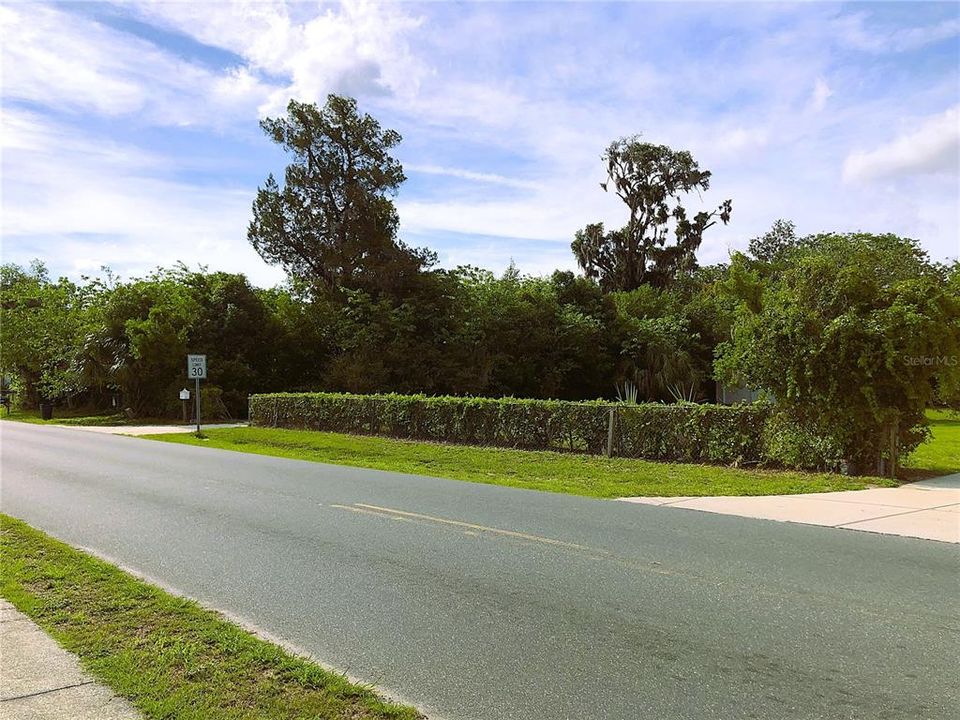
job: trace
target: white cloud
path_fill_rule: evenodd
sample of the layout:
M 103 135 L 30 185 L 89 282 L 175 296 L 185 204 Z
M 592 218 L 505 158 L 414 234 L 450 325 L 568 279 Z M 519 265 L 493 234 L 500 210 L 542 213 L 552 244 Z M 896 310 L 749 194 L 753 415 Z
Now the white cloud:
M 535 190 L 541 188 L 541 184 L 536 182 L 492 173 L 477 172 L 463 169 L 431 165 L 409 164 L 404 167 L 405 171 L 422 174 L 446 176 L 478 182 L 505 186 L 520 189 Z
M 249 118 L 267 98 L 270 90 L 242 67 L 218 73 L 185 61 L 147 42 L 79 15 L 36 4 L 25 4 L 14 7 L 0 6 L 0 29 L 3 33 L 3 95 L 5 99 L 25 100 L 76 113 L 90 112 L 107 117 L 136 116 L 153 124 L 182 126 L 200 124 L 219 127 L 239 117 Z
M 281 281 L 282 273 L 265 265 L 246 241 L 246 229 L 253 189 L 209 187 L 157 177 L 172 169 L 170 159 L 132 147 L 82 135 L 75 128 L 52 124 L 34 113 L 5 110 L 2 116 L 3 199 L 2 233 L 4 240 L 4 261 L 24 263 L 38 256 L 57 266 L 57 270 L 73 276 L 93 272 L 106 265 L 123 274 L 140 273 L 159 264 L 168 266 L 178 260 L 191 264 L 209 264 L 212 268 L 247 273 L 255 281 L 267 285 Z
M 833 22 L 842 42 L 856 49 L 873 53 L 902 52 L 917 50 L 931 44 L 955 37 L 960 33 L 960 18 L 955 17 L 942 20 L 934 24 L 906 27 L 884 28 L 877 27 L 875 23 L 869 28 L 870 15 L 865 12 L 842 16 Z
M 868 151 L 856 151 L 847 156 L 843 166 L 843 177 L 845 181 L 869 181 L 922 174 L 941 173 L 957 174 L 960 170 L 960 106 L 955 106 L 942 113 L 923 119 L 915 128 L 903 133 L 892 141 Z
M 246 269 L 263 283 L 280 276 L 266 268 L 244 241 L 253 189 L 181 180 L 185 161 L 206 170 L 221 162 L 258 176 L 273 168 L 255 168 L 245 155 L 251 148 L 209 131 L 228 125 L 255 134 L 258 115 L 279 113 L 289 98 L 320 102 L 329 91 L 352 94 L 386 126 L 403 130 L 402 158 L 409 172 L 462 179 L 451 193 L 439 183 L 411 183 L 398 197 L 403 234 L 434 244 L 447 264 L 473 260 L 500 268 L 514 255 L 524 270 L 569 263 L 572 233 L 590 221 L 622 225 L 627 211 L 612 194 L 601 192 L 603 148 L 616 137 L 641 131 L 646 140 L 688 150 L 714 175 L 701 207 L 712 209 L 728 196 L 735 202 L 732 225 L 710 229 L 700 254 L 703 261 L 716 261 L 782 216 L 795 219 L 802 231 L 867 229 L 919 236 L 937 257 L 956 253 L 956 184 L 915 174 L 956 169 L 956 112 L 909 127 L 893 142 L 880 118 L 898 118 L 906 106 L 921 116 L 958 103 L 957 74 L 903 67 L 875 87 L 862 75 L 882 72 L 885 55 L 956 35 L 950 21 L 880 32 L 870 15 L 841 15 L 827 6 L 646 6 L 641 18 L 626 4 L 617 23 L 591 5 L 561 6 L 470 4 L 448 11 L 443 5 L 353 2 L 342 5 L 271 2 L 160 2 L 123 7 L 140 19 L 238 55 L 238 66 L 219 70 L 185 61 L 170 50 L 95 22 L 84 15 L 37 5 L 2 6 L 5 101 L 19 99 L 75 114 L 77 127 L 44 125 L 43 116 L 4 118 L 4 240 L 21 254 L 36 241 L 74 268 L 125 262 L 143 267 L 196 256 L 216 268 Z M 188 158 L 158 131 L 149 150 L 97 139 L 82 132 L 87 114 L 109 123 L 195 127 L 209 134 L 209 158 Z M 689 52 L 689 27 L 699 22 L 716 33 Z M 901 182 L 910 174 L 910 193 L 889 192 L 879 178 Z
M 725 130 L 718 133 L 705 132 L 702 128 L 698 134 L 702 137 L 707 136 L 707 142 L 703 144 L 722 154 L 734 154 L 749 150 L 755 150 L 763 147 L 769 143 L 769 132 L 763 127 L 746 128 L 737 126 L 734 130 Z
M 291 97 L 304 102 L 322 101 L 328 93 L 336 92 L 359 96 L 388 93 L 403 97 L 414 96 L 427 69 L 409 48 L 407 34 L 421 25 L 421 19 L 406 12 L 401 4 L 381 4 L 359 0 L 324 9 L 317 15 L 301 20 L 291 15 L 291 7 L 281 2 L 190 3 L 151 2 L 135 8 L 148 20 L 165 25 L 209 45 L 227 49 L 245 58 L 252 68 L 281 78 L 260 108 L 261 115 L 282 112 Z
M 43 6 L 23 7 L 0 6 L 0 31 L 3 35 L 2 53 L 4 66 L 3 89 L 5 97 L 47 102 L 53 101 L 77 109 L 89 109 L 108 115 L 133 112 L 143 107 L 147 97 L 140 84 L 130 79 L 124 66 L 127 59 L 115 56 L 109 50 L 108 31 L 90 23 L 81 23 L 88 32 L 64 32 L 68 27 L 63 14 Z

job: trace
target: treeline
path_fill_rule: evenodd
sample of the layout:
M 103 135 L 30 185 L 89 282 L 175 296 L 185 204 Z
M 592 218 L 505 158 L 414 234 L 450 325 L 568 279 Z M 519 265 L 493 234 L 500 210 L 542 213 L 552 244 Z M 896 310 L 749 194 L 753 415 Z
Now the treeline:
M 324 106 L 291 102 L 285 117 L 263 120 L 262 128 L 290 157 L 281 183 L 270 174 L 255 195 L 247 239 L 266 262 L 283 267 L 289 279 L 281 288 L 255 289 L 244 276 L 176 267 L 133 279 L 53 280 L 39 261 L 29 268 L 3 265 L 0 283 L 0 366 L 22 403 L 32 407 L 42 398 L 66 403 L 129 408 L 139 416 L 176 413 L 187 352 L 208 354 L 210 406 L 239 417 L 245 412 L 248 393 L 305 390 L 414 393 L 579 400 L 602 398 L 672 402 L 713 400 L 717 381 L 749 388 L 769 398 L 783 417 L 780 456 L 795 447 L 808 449 L 821 440 L 855 462 L 867 462 L 889 444 L 912 447 L 924 436 L 924 408 L 930 403 L 956 403 L 960 393 L 960 271 L 957 264 L 933 263 L 914 240 L 888 235 L 830 233 L 801 237 L 782 220 L 723 265 L 699 268 L 695 254 L 709 228 L 732 217 L 730 199 L 708 212 L 687 213 L 685 197 L 709 191 L 711 176 L 687 153 L 631 137 L 612 142 L 602 157 L 607 177 L 600 187 L 623 200 L 628 220 L 616 230 L 594 222 L 573 234 L 571 249 L 583 274 L 557 271 L 548 277 L 526 277 L 511 269 L 500 276 L 472 267 L 439 270 L 432 250 L 407 247 L 398 237 L 399 217 L 392 199 L 406 177 L 391 152 L 401 140 L 345 97 L 331 96 Z
M 582 399 L 611 397 L 626 379 L 638 384 L 641 399 L 669 401 L 680 398 L 704 399 L 713 396 L 712 361 L 717 341 L 728 336 L 734 300 L 720 292 L 713 270 L 698 271 L 670 291 L 646 287 L 629 292 L 603 293 L 595 282 L 563 271 L 546 278 L 526 277 L 511 269 L 499 277 L 475 267 L 433 271 L 419 293 L 398 304 L 357 291 L 342 297 L 316 297 L 291 285 L 270 289 L 254 288 L 243 275 L 191 270 L 182 266 L 123 281 L 113 278 L 75 282 L 51 279 L 42 263 L 25 268 L 7 264 L 1 269 L 3 366 L 25 404 L 34 408 L 41 398 L 76 406 L 110 407 L 115 401 L 140 415 L 161 416 L 178 412 L 177 391 L 185 385 L 185 354 L 208 354 L 209 385 L 218 388 L 231 415 L 243 416 L 248 393 L 287 390 L 327 390 Z
M 618 381 L 630 395 L 649 400 L 700 399 L 713 397 L 713 355 L 718 342 L 728 335 L 735 300 L 717 291 L 718 271 L 697 269 L 695 253 L 706 230 L 718 221 L 727 222 L 733 205 L 728 199 L 715 211 L 688 215 L 681 202 L 687 192 L 708 190 L 710 176 L 688 153 L 626 137 L 611 144 L 603 156 L 609 181 L 602 186 L 621 197 L 630 210 L 626 226 L 609 232 L 595 222 L 576 234 L 572 249 L 585 274 L 558 272 L 546 278 L 523 277 L 513 268 L 499 277 L 478 268 L 437 269 L 434 251 L 406 246 L 398 237 L 399 217 L 392 199 L 405 179 L 401 165 L 391 154 L 402 138 L 359 110 L 354 99 L 331 95 L 323 107 L 291 101 L 285 117 L 264 119 L 261 129 L 291 157 L 281 184 L 270 174 L 255 196 L 247 239 L 267 263 L 282 266 L 290 279 L 281 289 L 253 289 L 244 276 L 190 271 L 182 266 L 130 280 L 52 281 L 42 264 L 2 269 L 4 366 L 30 406 L 42 397 L 70 403 L 115 401 L 139 414 L 165 414 L 175 410 L 185 352 L 208 354 L 211 382 L 232 414 L 243 413 L 248 392 L 306 389 L 579 399 L 611 396 Z

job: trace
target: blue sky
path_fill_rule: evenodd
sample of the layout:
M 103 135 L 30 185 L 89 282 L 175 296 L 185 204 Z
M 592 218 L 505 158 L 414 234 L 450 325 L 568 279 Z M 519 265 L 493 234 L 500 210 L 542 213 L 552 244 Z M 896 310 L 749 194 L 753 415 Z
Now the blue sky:
M 960 254 L 960 6 L 955 3 L 708 3 L 166 3 L 0 3 L 2 46 L 2 261 L 44 259 L 55 274 L 95 274 L 105 264 L 126 277 L 179 261 L 248 274 L 256 284 L 271 285 L 284 276 L 261 261 L 244 239 L 254 192 L 270 171 L 281 175 L 285 157 L 258 130 L 258 118 L 280 114 L 289 98 L 322 102 L 329 91 L 355 95 L 362 107 L 405 137 L 398 153 L 409 178 L 397 198 L 403 240 L 437 250 L 444 267 L 468 263 L 501 271 L 512 261 L 532 275 L 575 266 L 568 244 L 579 227 L 600 220 L 617 227 L 626 220 L 623 205 L 600 189 L 603 148 L 627 133 L 690 151 L 713 175 L 710 191 L 690 203 L 711 208 L 732 197 L 734 210 L 730 225 L 709 230 L 699 254 L 703 263 L 722 261 L 781 217 L 793 220 L 801 232 L 864 230 L 916 237 L 936 260 Z

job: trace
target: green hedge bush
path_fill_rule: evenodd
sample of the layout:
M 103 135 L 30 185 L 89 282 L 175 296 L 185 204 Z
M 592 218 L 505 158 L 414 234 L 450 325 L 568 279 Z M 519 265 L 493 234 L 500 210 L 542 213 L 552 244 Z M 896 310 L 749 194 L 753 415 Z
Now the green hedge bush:
M 764 426 L 770 411 L 766 404 L 735 405 L 731 406 L 682 403 L 673 405 L 649 404 L 616 407 L 616 417 L 614 455 L 626 457 L 701 463 L 738 464 L 757 464 L 766 460 L 760 429 Z
M 624 457 L 721 464 L 755 464 L 770 460 L 765 449 L 763 429 L 771 412 L 764 404 L 725 406 L 685 403 L 673 405 L 654 404 L 622 405 L 601 401 L 579 402 L 545 400 L 438 397 L 419 395 L 361 395 L 334 393 L 281 393 L 250 396 L 251 425 L 388 436 L 397 438 L 535 450 L 571 451 L 598 455 L 606 451 L 610 410 L 615 412 L 614 455 Z

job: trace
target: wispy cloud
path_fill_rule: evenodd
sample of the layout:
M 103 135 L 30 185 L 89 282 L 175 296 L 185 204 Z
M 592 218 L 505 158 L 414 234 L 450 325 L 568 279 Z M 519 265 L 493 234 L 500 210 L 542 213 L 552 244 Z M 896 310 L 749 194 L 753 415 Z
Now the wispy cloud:
M 518 189 L 535 190 L 542 188 L 541 184 L 533 181 L 525 180 L 492 173 L 477 172 L 463 169 L 444 167 L 433 165 L 409 164 L 405 166 L 405 171 L 429 175 L 435 175 L 451 177 L 483 183 L 495 184 Z
M 623 223 L 627 210 L 602 189 L 602 151 L 611 140 L 629 133 L 690 151 L 713 175 L 710 192 L 690 199 L 694 210 L 734 198 L 732 225 L 712 228 L 700 252 L 702 262 L 720 261 L 780 216 L 793 218 L 801 231 L 874 229 L 916 236 L 938 257 L 956 255 L 958 234 L 957 111 L 960 101 L 958 18 L 940 5 L 847 7 L 822 4 L 417 4 L 358 2 L 320 5 L 278 2 L 146 3 L 83 6 L 26 4 L 0 6 L 3 42 L 3 259 L 47 255 L 71 273 L 107 263 L 128 271 L 181 260 L 249 271 L 260 283 L 279 278 L 244 242 L 254 188 L 269 172 L 282 170 L 283 156 L 258 132 L 258 118 L 280 113 L 289 98 L 321 102 L 330 91 L 354 94 L 362 108 L 403 133 L 402 159 L 410 179 L 398 198 L 404 238 L 438 247 L 445 263 L 480 262 L 500 270 L 513 258 L 527 271 L 573 266 L 568 245 L 575 231 L 589 222 Z
M 215 186 L 207 187 L 158 176 L 175 174 L 169 158 L 135 147 L 86 136 L 68 125 L 56 124 L 33 113 L 5 110 L 2 117 L 3 193 L 3 260 L 24 263 L 35 257 L 45 258 L 57 271 L 73 275 L 95 273 L 103 265 L 128 275 L 180 260 L 192 265 L 205 264 L 218 269 L 248 272 L 255 281 L 271 285 L 281 280 L 281 273 L 264 265 L 245 241 L 245 230 L 252 191 L 248 188 Z
M 846 181 L 870 181 L 925 174 L 942 173 L 957 175 L 960 171 L 960 106 L 954 106 L 946 111 L 923 119 L 891 141 L 867 151 L 858 150 L 848 155 L 844 162 L 843 176 Z
M 818 77 L 815 82 L 810 101 L 810 109 L 814 112 L 820 112 L 825 109 L 828 100 L 834 93 L 824 78 Z
M 191 36 L 207 44 L 228 49 L 246 59 L 253 69 L 264 72 L 277 79 L 269 96 L 260 107 L 261 115 L 281 112 L 290 98 L 318 99 L 333 91 L 358 96 L 386 94 L 408 97 L 414 96 L 428 67 L 413 53 L 406 36 L 421 25 L 423 19 L 409 12 L 406 5 L 358 0 L 335 6 L 317 6 L 317 14 L 304 16 L 305 7 L 278 2 L 237 2 L 225 8 L 223 3 L 153 2 L 136 6 L 135 10 L 142 17 Z
M 256 107 L 266 101 L 269 89 L 244 68 L 229 68 L 219 73 L 186 61 L 147 41 L 83 17 L 47 6 L 32 5 L 0 6 L 0 29 L 4 36 L 2 48 L 4 70 L 2 91 L 4 99 L 29 101 L 62 112 L 84 113 L 115 118 L 135 116 L 142 122 L 176 126 L 200 125 L 217 127 L 239 116 L 249 117 Z
M 935 22 L 906 27 L 888 25 L 877 27 L 870 27 L 871 16 L 867 13 L 857 13 L 841 16 L 834 24 L 840 39 L 846 44 L 855 49 L 876 53 L 914 51 L 935 43 L 954 38 L 960 35 L 960 20 L 954 7 L 951 16 Z

